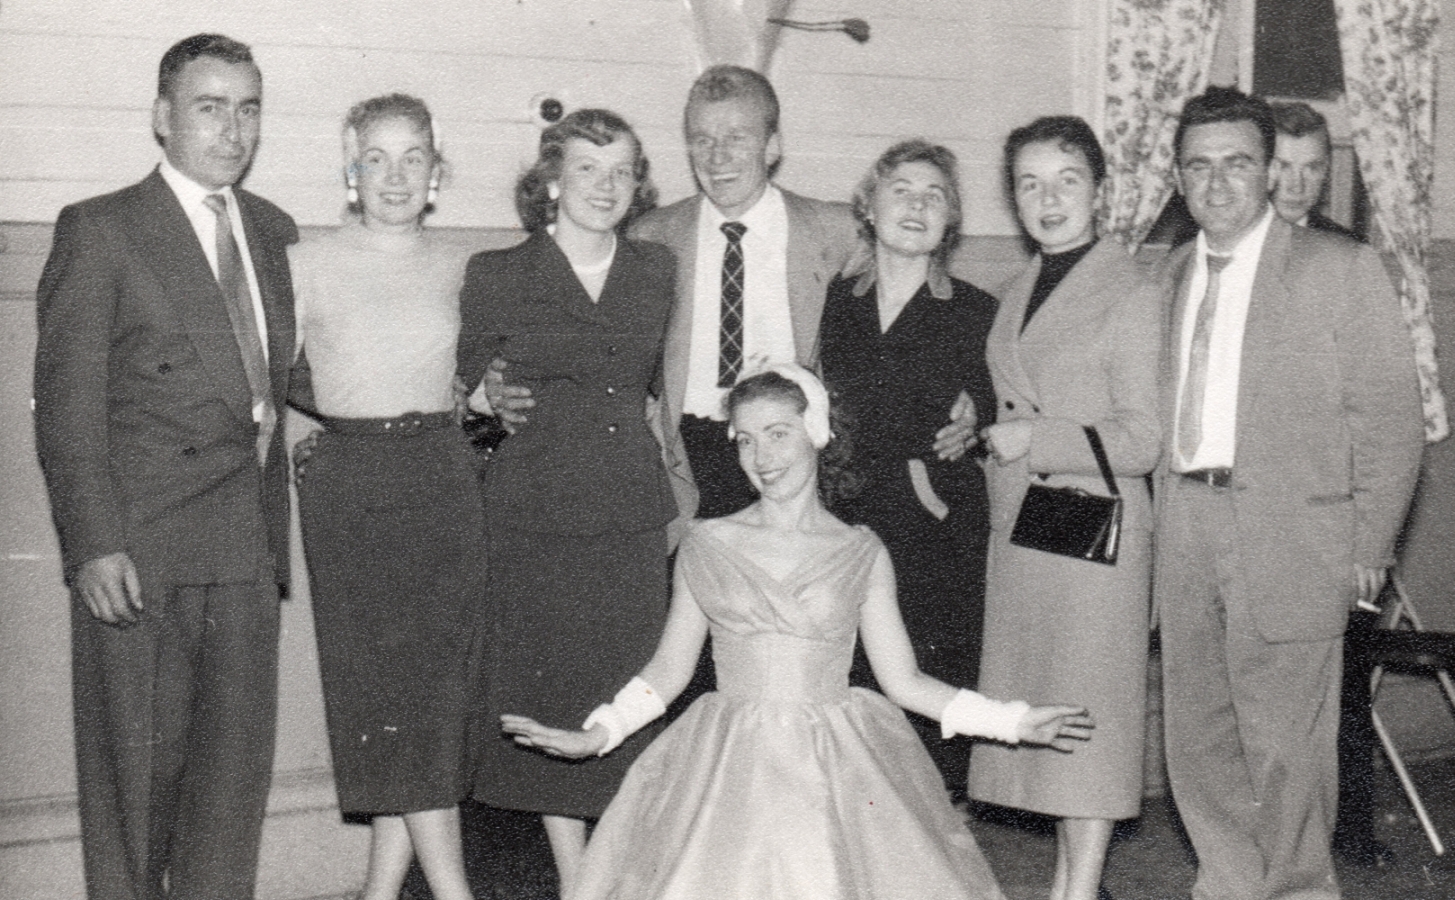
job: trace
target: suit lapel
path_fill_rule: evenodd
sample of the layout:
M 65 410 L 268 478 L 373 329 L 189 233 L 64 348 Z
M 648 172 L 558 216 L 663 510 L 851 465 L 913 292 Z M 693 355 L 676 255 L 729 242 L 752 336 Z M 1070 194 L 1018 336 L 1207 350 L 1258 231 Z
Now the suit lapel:
M 665 226 L 667 246 L 673 251 L 677 261 L 677 284 L 676 299 L 669 317 L 665 341 L 663 371 L 668 417 L 667 427 L 676 428 L 682 414 L 689 371 L 690 341 L 693 325 L 693 313 L 697 259 L 698 225 L 703 196 L 699 194 L 689 202 L 681 203 Z
M 263 307 L 268 336 L 268 352 L 271 387 L 276 403 L 281 407 L 287 396 L 289 375 L 295 351 L 295 328 L 291 280 L 285 250 L 275 245 L 276 237 L 263 231 L 256 214 L 252 195 L 236 189 L 233 194 L 238 198 L 246 237 Z
M 788 228 L 786 255 L 787 292 L 796 353 L 799 362 L 805 364 L 815 359 L 819 327 L 828 278 L 835 273 L 824 273 L 825 239 L 811 209 L 803 199 L 786 190 L 781 191 L 786 208 Z
M 1277 324 L 1290 310 L 1290 298 L 1285 276 L 1290 259 L 1292 227 L 1275 216 L 1264 241 L 1249 300 L 1242 345 L 1237 408 L 1239 443 L 1249 429 L 1257 431 L 1258 391 L 1261 387 L 1277 385 L 1278 379 L 1274 373 L 1282 367 L 1282 358 L 1291 348 L 1276 345 L 1278 336 L 1287 332 Z
M 1041 260 L 1039 254 L 1026 269 L 1012 280 L 1002 292 L 1000 312 L 990 340 L 995 351 L 987 354 L 993 378 L 1003 380 L 1016 393 L 1039 405 L 1036 388 L 1026 368 L 1022 352 L 1022 337 L 1020 329 L 1034 284 L 1040 270 Z
M 204 367 L 219 385 L 221 398 L 241 420 L 252 421 L 251 396 L 239 349 L 220 288 L 190 222 L 175 195 L 156 171 L 142 184 L 144 188 L 133 245 L 163 285 L 164 291 L 194 346 Z

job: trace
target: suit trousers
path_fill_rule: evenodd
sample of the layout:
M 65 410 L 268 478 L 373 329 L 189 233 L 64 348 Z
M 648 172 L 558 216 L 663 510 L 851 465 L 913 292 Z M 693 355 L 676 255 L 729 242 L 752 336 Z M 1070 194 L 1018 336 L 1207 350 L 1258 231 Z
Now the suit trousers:
M 1158 535 L 1156 589 L 1160 611 L 1168 769 L 1174 797 L 1199 860 L 1193 900 L 1253 900 L 1333 898 L 1340 896 L 1329 851 L 1337 800 L 1336 736 L 1343 643 L 1338 639 L 1271 643 L 1259 635 L 1252 605 L 1278 599 L 1249 596 L 1241 577 L 1248 560 L 1238 558 L 1233 492 L 1174 477 L 1169 481 Z
M 82 841 L 88 900 L 234 900 L 253 897 L 262 824 L 271 777 L 277 703 L 279 591 L 272 579 L 255 583 L 185 586 L 159 584 L 142 576 L 143 613 L 135 626 L 113 627 L 94 619 L 79 598 L 72 603 L 73 685 Z

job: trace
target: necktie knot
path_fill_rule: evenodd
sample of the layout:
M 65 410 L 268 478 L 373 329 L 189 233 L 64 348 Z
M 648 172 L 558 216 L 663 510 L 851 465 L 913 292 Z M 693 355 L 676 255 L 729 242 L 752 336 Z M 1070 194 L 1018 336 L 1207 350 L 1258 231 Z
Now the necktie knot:
M 722 231 L 730 243 L 735 244 L 739 243 L 748 229 L 743 223 L 735 221 L 724 222 L 720 227 Z
M 226 216 L 227 208 L 226 198 L 222 193 L 207 194 L 203 199 L 203 203 L 218 217 Z
M 1220 273 L 1223 270 L 1231 263 L 1233 257 L 1229 255 L 1223 255 L 1208 253 L 1205 258 L 1209 273 L 1214 274 Z

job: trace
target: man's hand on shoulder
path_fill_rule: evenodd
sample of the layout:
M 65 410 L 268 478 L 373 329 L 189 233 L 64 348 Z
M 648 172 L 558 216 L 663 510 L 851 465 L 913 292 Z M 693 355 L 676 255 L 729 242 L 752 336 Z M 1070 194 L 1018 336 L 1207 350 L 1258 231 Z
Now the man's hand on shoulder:
M 80 566 L 75 579 L 74 588 L 86 604 L 93 617 L 109 625 L 120 626 L 135 624 L 143 608 L 139 577 L 133 561 L 124 551 L 88 560 Z

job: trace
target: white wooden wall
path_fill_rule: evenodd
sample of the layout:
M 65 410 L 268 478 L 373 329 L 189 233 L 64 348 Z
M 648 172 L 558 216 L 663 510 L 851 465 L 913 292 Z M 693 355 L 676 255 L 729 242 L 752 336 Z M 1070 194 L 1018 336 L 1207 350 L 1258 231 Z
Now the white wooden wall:
M 538 132 L 529 114 L 531 97 L 551 92 L 573 105 L 615 108 L 639 128 L 665 201 L 693 191 L 680 138 L 681 107 L 697 65 L 685 3 L 677 0 L 0 0 L 0 894 L 7 898 L 80 898 L 70 721 L 67 604 L 31 435 L 29 401 L 34 338 L 34 288 L 55 216 L 66 203 L 122 187 L 143 177 L 161 155 L 149 129 L 157 61 L 171 43 L 194 32 L 219 31 L 251 44 L 264 75 L 263 143 L 247 184 L 313 227 L 335 224 L 342 210 L 338 129 L 346 108 L 365 97 L 399 89 L 425 98 L 437 113 L 453 172 L 434 224 L 498 230 L 517 225 L 510 197 L 514 178 L 533 157 Z M 1091 110 L 1099 0 L 801 0 L 792 12 L 801 19 L 866 18 L 874 31 L 867 46 L 839 34 L 784 33 L 770 73 L 783 98 L 786 159 L 779 178 L 788 187 L 814 196 L 845 199 L 872 159 L 897 138 L 923 136 L 952 146 L 962 158 L 968 234 L 1011 234 L 998 184 L 999 146 L 1009 129 L 1039 114 Z M 338 823 L 332 796 L 307 595 L 303 589 L 284 611 L 278 755 L 264 843 L 259 897 L 317 897 L 358 887 L 367 835 Z M 991 237 L 976 254 L 987 275 L 1015 262 L 1013 243 Z M 466 238 L 497 242 L 510 236 L 493 231 Z
M 560 91 L 571 106 L 603 105 L 621 112 L 641 130 L 665 201 L 692 191 L 679 137 L 682 104 L 696 68 L 684 0 L 261 0 L 200 3 L 181 0 L 7 0 L 0 7 L 0 221 L 50 222 L 65 203 L 127 184 L 144 174 L 159 155 L 148 128 L 157 60 L 170 43 L 193 32 L 218 30 L 251 44 L 265 76 L 264 141 L 248 184 L 308 224 L 333 224 L 341 211 L 338 128 L 344 111 L 360 98 L 398 89 L 426 98 L 439 117 L 455 176 L 439 207 L 438 225 L 515 225 L 510 199 L 512 180 L 533 155 L 537 132 L 528 112 L 533 95 Z M 805 20 L 863 16 L 874 31 L 864 46 L 841 35 L 784 31 L 771 73 L 782 95 L 787 160 L 780 174 L 785 186 L 819 197 L 844 199 L 874 156 L 898 138 L 920 135 L 948 144 L 962 156 L 968 208 L 967 233 L 1011 234 L 996 181 L 1000 143 L 1010 128 L 1042 113 L 1087 112 L 1094 76 L 1096 0 L 799 0 L 792 13 Z

